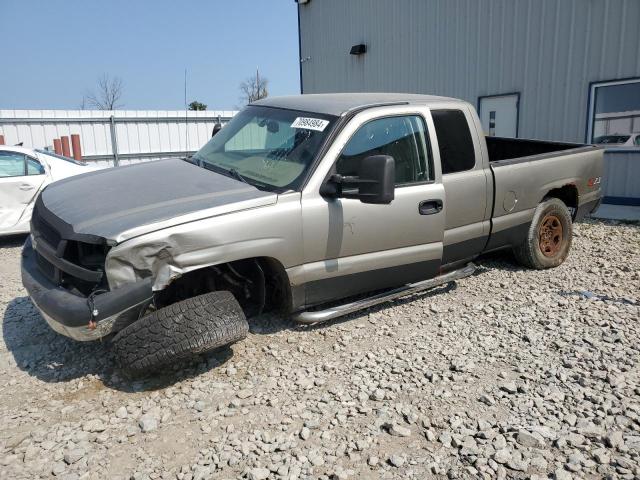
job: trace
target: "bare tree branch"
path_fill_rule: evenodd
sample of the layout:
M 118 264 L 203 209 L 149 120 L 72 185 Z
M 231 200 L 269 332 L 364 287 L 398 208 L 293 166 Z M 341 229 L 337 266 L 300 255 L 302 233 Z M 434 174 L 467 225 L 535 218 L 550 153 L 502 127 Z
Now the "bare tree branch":
M 245 105 L 266 97 L 268 96 L 268 92 L 267 87 L 268 83 L 268 79 L 264 77 L 260 77 L 258 69 L 256 71 L 256 75 L 248 78 L 245 81 L 241 82 L 239 87 L 241 92 L 241 100 Z
M 98 80 L 98 84 L 97 91 L 86 94 L 86 104 L 95 109 L 100 110 L 114 110 L 123 106 L 124 105 L 119 102 L 123 94 L 123 82 L 121 78 L 117 77 L 111 77 L 105 73 Z M 85 99 L 83 97 L 83 104 Z

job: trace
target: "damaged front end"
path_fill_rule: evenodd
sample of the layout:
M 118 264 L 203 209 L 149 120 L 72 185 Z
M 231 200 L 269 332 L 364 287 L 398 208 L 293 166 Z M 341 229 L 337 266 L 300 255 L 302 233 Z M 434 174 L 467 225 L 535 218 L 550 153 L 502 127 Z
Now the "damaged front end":
M 260 217 L 256 217 L 256 209 L 278 204 L 278 195 L 179 160 L 166 160 L 102 171 L 53 183 L 44 190 L 36 201 L 32 223 L 32 235 L 23 252 L 23 282 L 33 301 L 54 330 L 79 340 L 89 340 L 102 337 L 125 327 L 145 313 L 149 305 L 160 306 L 167 296 L 165 290 L 185 287 L 184 276 L 203 268 L 215 279 L 226 279 L 215 287 L 234 291 L 233 282 L 250 285 L 256 274 L 256 268 L 243 269 L 244 263 L 237 268 L 230 262 L 260 256 L 285 259 L 284 264 L 299 263 L 299 252 L 292 252 L 291 241 L 282 234 L 299 236 L 299 229 L 291 231 L 288 213 L 300 217 L 299 197 L 295 195 L 277 209 L 263 210 Z M 248 295 L 255 299 L 265 295 L 254 288 Z M 257 225 L 260 237 L 247 225 Z M 222 262 L 231 266 L 217 267 Z M 265 284 L 258 278 L 255 284 Z
M 33 212 L 30 237 L 25 244 L 22 254 L 22 280 L 33 302 L 53 330 L 80 341 L 99 339 L 122 328 L 137 318 L 147 307 L 152 299 L 151 279 L 144 279 L 116 288 L 110 288 L 105 271 L 105 261 L 110 248 L 105 239 L 89 235 L 78 235 L 66 224 L 48 212 L 39 198 Z
M 139 238 L 133 239 L 113 247 L 107 256 L 106 263 L 110 288 L 119 288 L 134 283 L 150 280 L 154 296 L 154 306 L 161 308 L 175 302 L 213 291 L 222 290 L 230 291 L 243 307 L 247 315 L 259 314 L 265 306 L 265 277 L 264 268 L 269 268 L 267 260 L 234 258 L 250 255 L 252 251 L 266 251 L 264 247 L 278 240 L 270 238 L 231 242 L 216 235 L 216 231 L 229 232 L 232 228 L 221 226 L 227 219 L 209 220 L 151 233 Z M 216 222 L 220 228 L 215 227 Z

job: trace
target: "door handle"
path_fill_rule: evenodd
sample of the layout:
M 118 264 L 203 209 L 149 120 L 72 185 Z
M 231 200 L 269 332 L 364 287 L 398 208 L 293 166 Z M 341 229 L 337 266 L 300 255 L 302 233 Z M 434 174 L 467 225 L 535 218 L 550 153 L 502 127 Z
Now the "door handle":
M 443 210 L 443 201 L 440 199 L 430 199 L 432 200 L 427 200 L 420 202 L 419 207 L 419 213 L 422 215 L 427 215 L 436 214 Z
M 19 188 L 24 191 L 33 190 L 35 187 L 29 184 L 21 184 Z

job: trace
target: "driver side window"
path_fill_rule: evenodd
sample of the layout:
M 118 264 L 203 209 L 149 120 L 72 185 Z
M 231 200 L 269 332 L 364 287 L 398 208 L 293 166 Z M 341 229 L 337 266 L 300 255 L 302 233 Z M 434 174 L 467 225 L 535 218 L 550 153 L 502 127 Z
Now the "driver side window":
M 357 177 L 362 159 L 372 155 L 389 155 L 394 158 L 395 164 L 396 186 L 401 186 L 427 182 L 434 179 L 426 126 L 423 119 L 419 115 L 387 117 L 373 120 L 361 126 L 351 138 L 343 150 L 336 163 L 336 170 L 338 174 Z

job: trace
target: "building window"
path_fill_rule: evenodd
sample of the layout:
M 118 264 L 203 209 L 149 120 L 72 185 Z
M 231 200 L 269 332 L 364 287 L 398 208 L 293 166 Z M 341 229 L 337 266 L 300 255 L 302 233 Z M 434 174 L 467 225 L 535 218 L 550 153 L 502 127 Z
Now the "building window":
M 590 88 L 589 115 L 587 129 L 587 142 L 601 145 L 608 149 L 640 149 L 640 78 L 632 79 L 601 82 L 592 83 Z

